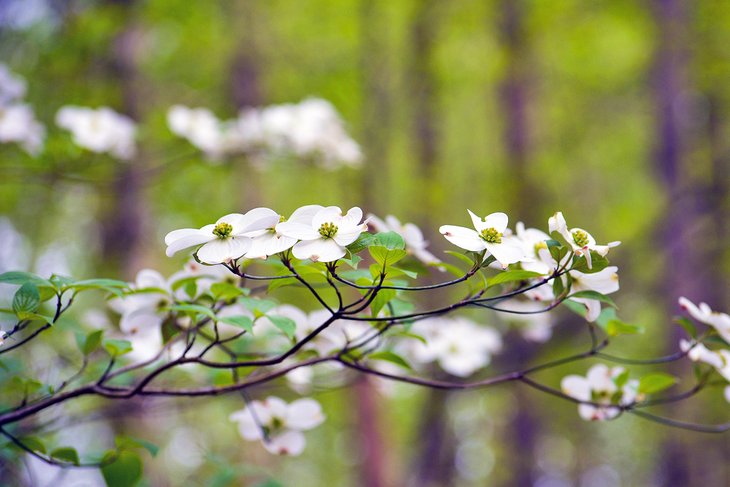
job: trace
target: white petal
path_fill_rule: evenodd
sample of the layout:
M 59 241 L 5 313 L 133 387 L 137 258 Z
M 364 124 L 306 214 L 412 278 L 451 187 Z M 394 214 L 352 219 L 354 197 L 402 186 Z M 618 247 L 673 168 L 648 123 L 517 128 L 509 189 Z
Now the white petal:
M 501 244 L 485 243 L 487 249 L 503 267 L 507 267 L 510 264 L 518 262 L 524 259 L 525 257 L 523 250 L 521 247 L 504 243 Z
M 461 248 L 472 251 L 480 251 L 486 248 L 485 242 L 480 237 L 476 231 L 464 227 L 449 225 L 444 225 L 439 228 L 439 231 L 447 240 Z
M 724 396 L 726 400 L 726 401 L 730 403 L 730 386 L 726 386 L 724 390 Z
M 299 208 L 294 211 L 291 216 L 287 221 L 305 224 L 311 226 L 314 215 L 325 207 L 318 205 L 307 205 Z
M 142 330 L 158 328 L 162 324 L 162 319 L 154 309 L 146 308 L 140 308 L 142 309 L 137 309 L 123 315 L 120 320 L 120 328 L 123 333 L 130 335 L 138 333 Z
M 334 239 L 337 244 L 342 246 L 346 246 L 352 243 L 357 240 L 361 233 L 367 230 L 367 225 L 363 224 L 352 229 L 348 226 L 347 228 L 338 230 L 337 234 L 335 235 Z
M 327 223 L 332 223 L 339 224 L 343 217 L 342 211 L 339 207 L 335 206 L 330 206 L 324 208 L 316 213 L 313 218 L 312 223 L 312 227 L 316 229 L 320 228 L 322 224 Z
M 298 456 L 303 452 L 306 442 L 304 435 L 300 431 L 286 430 L 285 431 L 274 436 L 270 437 L 268 441 L 264 441 L 264 448 L 271 453 L 279 455 Z
M 238 258 L 242 256 L 247 252 L 251 245 L 251 239 L 244 237 L 231 237 L 224 239 L 216 239 L 203 245 L 198 251 L 197 256 L 200 261 L 209 264 L 217 264 L 227 262 Z
M 348 210 L 348 211 L 341 220 L 341 226 L 346 227 L 358 227 L 362 219 L 363 214 L 361 209 L 358 207 L 354 207 Z
M 346 254 L 344 248 L 331 239 L 326 239 L 318 238 L 320 239 L 299 242 L 293 247 L 292 252 L 295 257 L 299 259 L 309 259 L 316 262 L 331 262 L 341 258 Z
M 508 221 L 508 216 L 504 213 L 500 212 L 496 212 L 489 215 L 485 218 L 484 224 L 484 228 L 493 228 L 502 233 L 507 229 Z
M 176 253 L 184 249 L 206 243 L 216 238 L 217 237 L 210 232 L 203 232 L 202 230 L 190 229 L 184 229 L 171 232 L 164 238 L 168 246 L 166 250 L 166 256 L 171 257 Z
M 234 228 L 233 233 L 234 235 L 238 235 L 249 232 L 259 230 L 274 228 L 279 221 L 279 214 L 268 208 L 259 207 L 261 208 L 255 208 L 245 213 L 241 219 L 237 223 L 242 226 L 239 228 Z
M 591 398 L 591 389 L 588 380 L 584 377 L 576 375 L 570 375 L 563 378 L 561 382 L 561 390 L 569 396 L 575 399 L 583 401 L 589 401 Z
M 263 407 L 267 409 L 269 413 L 272 418 L 278 418 L 282 420 L 286 419 L 288 408 L 287 403 L 282 399 L 275 396 L 268 396 L 262 403 Z
M 288 412 L 286 420 L 286 427 L 299 430 L 309 430 L 321 424 L 325 419 L 320 405 L 317 401 L 307 398 L 294 401 L 288 405 Z
M 319 227 L 315 228 L 309 224 L 305 224 L 292 220 L 283 222 L 277 224 L 275 228 L 277 233 L 279 233 L 285 236 L 299 240 L 310 240 L 319 239 L 320 235 L 318 231 Z

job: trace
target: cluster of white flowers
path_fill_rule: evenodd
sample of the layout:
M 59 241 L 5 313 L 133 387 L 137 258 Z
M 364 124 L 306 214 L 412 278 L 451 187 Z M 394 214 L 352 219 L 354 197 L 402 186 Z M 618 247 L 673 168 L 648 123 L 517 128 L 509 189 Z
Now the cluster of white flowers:
M 209 264 L 226 263 L 241 257 L 262 258 L 291 249 L 295 258 L 323 262 L 332 262 L 346 255 L 345 247 L 355 241 L 361 233 L 367 230 L 367 223 L 362 223 L 362 211 L 356 206 L 345 213 L 337 206 L 307 205 L 296 210 L 287 221 L 273 210 L 266 208 L 256 208 L 244 214 L 230 214 L 221 218 L 214 224 L 210 224 L 198 229 L 182 229 L 169 232 L 165 238 L 168 257 L 186 248 L 202 245 L 197 251 L 199 261 Z
M 682 339 L 680 343 L 680 349 L 693 361 L 706 363 L 714 367 L 721 376 L 730 382 L 730 350 L 722 349 L 715 351 L 709 349 L 701 343 L 692 342 Z M 712 310 L 706 303 L 702 303 L 698 306 L 685 297 L 680 297 L 679 302 L 680 306 L 690 314 L 694 319 L 711 327 L 726 343 L 730 345 L 730 315 Z M 725 387 L 724 393 L 726 400 L 730 403 L 730 385 Z
M 260 440 L 266 450 L 273 454 L 295 456 L 300 455 L 305 448 L 306 440 L 302 431 L 310 430 L 318 426 L 324 421 L 325 417 L 318 402 L 308 398 L 296 400 L 288 404 L 283 399 L 271 396 L 262 401 L 253 401 L 245 408 L 230 415 L 230 420 L 238 423 L 239 431 L 243 438 L 250 441 Z
M 613 419 L 621 413 L 621 408 L 616 406 L 624 406 L 632 404 L 637 400 L 638 394 L 639 380 L 629 379 L 622 367 L 616 367 L 610 368 L 603 364 L 596 364 L 589 369 L 586 377 L 575 375 L 570 375 L 563 378 L 561 386 L 563 392 L 576 400 L 586 402 L 578 405 L 579 414 L 582 419 L 590 421 L 601 421 Z
M 422 320 L 413 325 L 410 331 L 423 337 L 425 341 L 410 340 L 400 343 L 402 351 L 412 362 L 422 364 L 437 362 L 442 369 L 452 375 L 460 377 L 468 377 L 491 362 L 492 355 L 500 351 L 502 347 L 502 342 L 500 334 L 492 328 L 480 325 L 466 318 L 460 317 L 436 317 Z
M 42 148 L 45 135 L 45 127 L 36 120 L 33 110 L 29 105 L 21 102 L 26 93 L 26 84 L 23 79 L 13 74 L 4 64 L 0 63 L 0 143 L 18 143 L 27 152 L 32 155 L 38 154 Z
M 210 110 L 203 108 L 190 108 L 180 105 L 172 106 L 168 112 L 168 124 L 172 132 L 188 141 L 214 160 L 238 154 L 247 154 L 255 164 L 262 164 L 273 158 L 292 155 L 305 159 L 310 159 L 327 169 L 333 169 L 342 166 L 358 166 L 363 159 L 359 146 L 346 132 L 344 123 L 331 103 L 323 99 L 311 98 L 296 104 L 286 104 L 244 109 L 236 119 L 221 121 Z
M 397 233 L 403 237 L 407 252 L 425 264 L 430 265 L 436 265 L 442 262 L 430 252 L 426 250 L 428 243 L 425 239 L 421 230 L 415 224 L 411 223 L 402 224 L 395 216 L 389 215 L 383 220 L 372 214 L 368 216 L 368 221 L 374 228 L 378 232 L 387 232 L 392 231 Z
M 56 113 L 56 125 L 71 132 L 75 144 L 96 153 L 107 153 L 121 160 L 128 160 L 135 156 L 136 150 L 135 139 L 137 127 L 132 119 L 107 107 L 101 107 L 97 109 L 74 106 L 64 106 Z
M 485 258 L 491 254 L 504 269 L 511 264 L 519 263 L 523 269 L 547 275 L 554 270 L 562 267 L 571 256 L 567 254 L 564 261 L 556 262 L 546 245 L 551 236 L 538 229 L 526 229 L 520 221 L 516 226 L 516 234 L 507 229 L 508 217 L 503 213 L 493 213 L 481 219 L 469 210 L 475 230 L 459 226 L 445 225 L 440 228 L 440 232 L 451 242 L 464 249 L 476 252 L 486 251 Z M 606 245 L 597 245 L 594 238 L 587 231 L 577 228 L 568 230 L 563 214 L 559 212 L 549 219 L 550 232 L 556 231 L 566 239 L 576 255 L 585 257 L 590 270 L 591 267 L 590 251 L 594 251 L 604 257 L 612 247 L 618 246 L 621 242 L 613 242 Z M 596 273 L 586 273 L 572 269 L 568 273 L 572 279 L 572 292 L 591 291 L 608 294 L 618 291 L 619 285 L 616 266 L 609 266 Z M 549 302 L 555 300 L 552 281 L 525 292 L 526 296 L 533 300 Z M 586 307 L 586 319 L 593 322 L 597 319 L 601 310 L 600 300 L 581 297 L 572 298 Z M 539 278 L 531 281 L 537 283 Z

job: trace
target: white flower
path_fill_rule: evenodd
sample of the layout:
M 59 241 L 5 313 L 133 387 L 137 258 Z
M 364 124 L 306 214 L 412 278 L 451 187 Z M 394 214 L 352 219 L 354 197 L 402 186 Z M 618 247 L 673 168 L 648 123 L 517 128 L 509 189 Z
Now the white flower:
M 303 431 L 312 429 L 321 424 L 325 418 L 317 401 L 307 398 L 297 400 L 289 404 L 277 397 L 270 396 L 263 401 L 253 401 L 245 408 L 230 415 L 230 420 L 238 423 L 239 431 L 243 438 L 250 441 L 261 440 L 265 449 L 274 454 L 296 456 L 303 452 L 306 442 Z
M 135 143 L 136 125 L 129 117 L 122 115 L 107 107 L 103 107 L 96 109 L 72 106 L 64 106 L 57 112 L 56 122 L 59 127 L 69 130 L 72 134 L 74 142 L 78 145 L 97 153 L 108 153 L 117 158 L 126 160 L 132 158 L 136 151 Z
M 222 217 L 214 224 L 210 224 L 198 229 L 189 228 L 172 231 L 166 235 L 165 240 L 167 247 L 166 253 L 169 257 L 181 250 L 203 244 L 197 251 L 198 259 L 202 262 L 209 264 L 225 263 L 243 256 L 250 248 L 252 244 L 251 238 L 246 234 L 273 227 L 279 219 L 279 214 L 267 208 L 255 208 L 244 214 L 230 214 Z
M 0 62 L 0 105 L 5 105 L 21 99 L 26 95 L 26 81 L 21 77 L 16 75 L 4 64 Z
M 300 240 L 292 249 L 293 255 L 299 259 L 309 259 L 316 262 L 331 262 L 342 258 L 345 254 L 345 247 L 355 241 L 361 233 L 367 230 L 367 223 L 360 223 L 362 218 L 362 209 L 353 206 L 345 215 L 340 208 L 335 206 L 319 209 L 314 215 L 310 224 L 306 224 L 296 221 L 281 222 L 276 228 L 282 235 Z
M 278 215 L 276 220 L 273 225 L 266 229 L 248 233 L 247 236 L 252 237 L 252 245 L 245 255 L 245 257 L 251 259 L 258 258 L 265 259 L 269 256 L 282 252 L 292 247 L 298 240 L 295 238 L 286 236 L 279 231 L 279 226 L 283 221 L 287 221 L 302 225 L 311 225 L 314 215 L 324 207 L 320 205 L 307 205 L 296 209 L 288 220 Z
M 0 142 L 6 143 L 13 142 L 20 144 L 25 151 L 32 155 L 36 155 L 42 147 L 45 134 L 45 127 L 36 120 L 33 112 L 29 105 L 23 104 L 11 104 L 13 105 L 0 106 Z
M 505 320 L 516 324 L 525 339 L 535 342 L 546 342 L 552 335 L 552 318 L 550 313 L 544 312 L 531 313 L 527 314 L 506 312 L 501 315 Z M 520 312 L 534 312 L 539 311 L 545 308 L 544 304 L 532 301 L 511 299 L 500 305 L 501 309 Z
M 408 342 L 409 347 L 405 352 L 417 363 L 426 363 L 437 361 L 442 369 L 452 375 L 460 377 L 468 377 L 491 362 L 491 355 L 501 350 L 502 344 L 501 336 L 493 329 L 481 326 L 465 318 L 447 318 L 441 317 L 427 319 L 417 322 L 412 329 L 414 333 L 419 334 L 425 338 L 426 343 L 414 340 Z
M 696 320 L 714 328 L 717 332 L 726 342 L 730 344 L 730 315 L 723 313 L 714 311 L 705 303 L 700 303 L 699 307 L 685 297 L 679 297 L 679 304 L 683 309 L 689 312 L 692 317 Z
M 624 369 L 620 367 L 609 368 L 603 364 L 596 364 L 589 369 L 586 377 L 572 375 L 564 377 L 561 382 L 561 389 L 567 395 L 580 401 L 603 404 L 607 406 L 595 406 L 591 404 L 579 404 L 579 414 L 583 420 L 600 421 L 613 419 L 620 414 L 621 410 L 617 407 L 613 407 L 609 405 L 618 405 L 623 406 L 631 404 L 636 401 L 639 382 L 635 380 L 627 380 L 621 389 L 616 384 L 616 379 L 624 373 Z
M 596 273 L 587 274 L 574 270 L 570 271 L 570 275 L 573 279 L 572 292 L 576 293 L 582 291 L 595 291 L 605 295 L 619 291 L 619 281 L 616 266 L 610 266 Z M 595 321 L 598 317 L 601 311 L 601 302 L 597 300 L 585 298 L 571 298 L 571 299 L 584 305 L 587 309 L 586 319 L 590 322 Z
M 182 300 L 194 299 L 208 292 L 213 284 L 221 282 L 227 282 L 234 285 L 237 284 L 240 278 L 222 266 L 213 266 L 203 265 L 192 259 L 185 263 L 182 270 L 177 272 L 171 276 L 168 281 L 172 287 L 177 287 L 174 293 L 177 299 Z M 179 281 L 194 278 L 195 289 L 194 295 L 189 293 L 190 289 L 187 285 L 175 286 Z
M 426 249 L 428 243 L 424 238 L 422 231 L 415 224 L 411 223 L 402 224 L 397 218 L 391 215 L 386 216 L 384 221 L 374 215 L 369 215 L 368 220 L 378 232 L 385 232 L 392 231 L 397 233 L 403 237 L 408 252 L 425 264 L 437 264 L 442 262 Z M 442 267 L 441 271 L 446 271 Z
M 475 230 L 459 226 L 447 225 L 441 226 L 439 230 L 447 240 L 464 249 L 476 252 L 487 250 L 504 269 L 510 264 L 518 262 L 526 258 L 522 249 L 503 238 L 508 225 L 508 215 L 499 212 L 490 214 L 483 220 L 469 210 Z
M 205 108 L 190 108 L 180 105 L 175 105 L 168 110 L 167 119 L 168 125 L 172 132 L 186 139 L 193 145 L 210 157 L 215 159 L 237 151 L 241 152 L 241 144 L 236 123 L 222 122 L 209 110 Z
M 609 252 L 610 248 L 620 245 L 618 241 L 608 243 L 607 245 L 598 245 L 592 235 L 586 231 L 580 228 L 576 228 L 568 229 L 566 221 L 561 212 L 557 212 L 553 216 L 549 218 L 549 232 L 556 231 L 562 235 L 576 254 L 584 256 L 587 262 L 588 268 L 592 267 L 590 251 L 592 250 L 598 253 L 599 255 L 604 256 Z
M 5 340 L 7 337 L 8 336 L 6 332 L 0 330 L 0 346 L 2 346 L 4 344 Z
M 547 250 L 546 240 L 550 240 L 550 236 L 538 229 L 532 228 L 526 228 L 522 222 L 518 222 L 515 227 L 515 235 L 506 238 L 511 242 L 521 247 L 522 251 L 526 258 L 521 261 L 521 265 L 524 270 L 546 274 L 552 271 L 554 261 Z M 547 256 L 550 260 L 546 260 L 542 251 L 547 252 Z
M 717 352 L 712 351 L 701 343 L 695 343 L 682 339 L 680 342 L 680 349 L 684 352 L 686 352 L 688 357 L 693 361 L 706 363 L 719 370 L 723 369 L 726 365 L 721 354 Z

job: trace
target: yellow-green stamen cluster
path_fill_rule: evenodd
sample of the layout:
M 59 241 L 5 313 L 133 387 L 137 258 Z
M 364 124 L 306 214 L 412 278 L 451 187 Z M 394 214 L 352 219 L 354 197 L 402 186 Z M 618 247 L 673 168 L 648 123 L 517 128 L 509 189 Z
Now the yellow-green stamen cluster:
M 323 223 L 319 229 L 319 233 L 322 237 L 327 239 L 332 238 L 337 234 L 338 227 L 332 223 Z
M 482 230 L 480 235 L 482 239 L 488 243 L 501 243 L 503 234 L 492 227 Z
M 212 233 L 217 237 L 221 239 L 229 238 L 232 233 L 233 227 L 229 223 L 221 222 L 216 225 Z
M 534 246 L 534 251 L 536 255 L 538 255 L 540 250 L 543 249 L 547 249 L 548 247 L 546 242 L 544 241 L 539 241 L 541 242 L 537 242 Z
M 580 247 L 586 247 L 589 243 L 589 239 L 588 235 L 585 231 L 579 230 L 573 230 L 572 235 L 573 239 L 576 245 Z

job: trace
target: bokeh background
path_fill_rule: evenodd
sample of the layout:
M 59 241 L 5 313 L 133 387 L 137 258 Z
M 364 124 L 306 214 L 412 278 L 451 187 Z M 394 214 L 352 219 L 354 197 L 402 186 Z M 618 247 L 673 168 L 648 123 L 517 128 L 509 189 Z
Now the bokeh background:
M 451 248 L 436 232 L 440 224 L 467 224 L 466 207 L 482 214 L 505 210 L 511 218 L 542 229 L 556 209 L 564 212 L 569 224 L 589 229 L 599 241 L 622 240 L 611 259 L 620 267 L 621 292 L 615 297 L 623 319 L 647 327 L 644 337 L 616 339 L 624 355 L 653 356 L 676 350 L 679 332 L 671 321 L 679 295 L 708 302 L 714 309 L 729 310 L 730 230 L 730 3 L 720 0 L 560 0 L 338 0 L 209 0 L 5 0 L 0 3 L 0 59 L 29 82 L 27 99 L 49 131 L 46 151 L 34 159 L 12 145 L 0 145 L 0 215 L 25 237 L 27 267 L 52 265 L 53 252 L 61 253 L 72 276 L 130 278 L 146 266 L 173 273 L 183 261 L 164 257 L 163 235 L 175 228 L 201 226 L 227 213 L 264 205 L 286 214 L 304 203 L 360 207 L 380 215 L 391 214 L 422 226 L 435 253 Z M 146 463 L 147 485 L 323 485 L 504 486 L 730 485 L 730 437 L 669 430 L 630 416 L 605 424 L 582 422 L 572 405 L 513 384 L 479 392 L 444 393 L 401 386 L 390 396 L 365 380 L 351 385 L 313 393 L 324 405 L 329 421 L 308 435 L 308 450 L 299 458 L 274 458 L 236 435 L 226 417 L 240 402 L 240 397 L 185 401 L 132 401 L 108 410 L 115 420 L 88 420 L 88 431 L 129 430 L 162 446 L 164 454 Z M 366 157 L 361 168 L 330 171 L 282 159 L 260 170 L 241 157 L 215 165 L 168 130 L 165 117 L 171 104 L 208 107 L 223 118 L 235 116 L 242 107 L 299 101 L 310 96 L 326 98 L 337 108 Z M 72 149 L 53 121 L 57 109 L 68 104 L 112 107 L 140 122 L 139 155 L 130 164 Z M 489 372 L 542 361 L 585 345 L 577 316 L 559 311 L 554 339 L 544 344 L 531 344 L 512 331 L 506 335 L 507 346 Z M 695 399 L 658 412 L 695 421 L 718 422 L 727 417 L 729 406 L 718 387 Z M 586 363 L 542 376 L 556 386 L 566 373 L 585 373 Z M 679 366 L 673 370 L 690 381 L 691 372 Z

